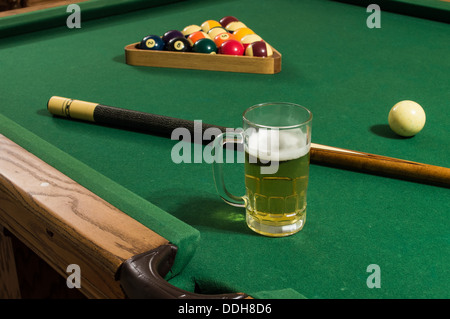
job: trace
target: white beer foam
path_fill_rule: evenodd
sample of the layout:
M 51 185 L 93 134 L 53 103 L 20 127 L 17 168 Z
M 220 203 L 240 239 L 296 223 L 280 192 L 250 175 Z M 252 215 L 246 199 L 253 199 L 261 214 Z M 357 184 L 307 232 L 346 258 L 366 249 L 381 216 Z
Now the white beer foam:
M 306 155 L 310 149 L 310 141 L 308 141 L 308 136 L 300 128 L 288 130 L 266 129 L 261 129 L 250 132 L 249 139 L 245 149 L 250 155 L 266 161 L 285 161 L 295 159 Z

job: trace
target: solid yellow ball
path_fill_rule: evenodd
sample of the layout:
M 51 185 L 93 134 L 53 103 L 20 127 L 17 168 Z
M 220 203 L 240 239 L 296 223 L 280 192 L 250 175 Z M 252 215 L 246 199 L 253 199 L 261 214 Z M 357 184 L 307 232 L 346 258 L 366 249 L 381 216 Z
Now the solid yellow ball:
M 394 105 L 390 111 L 388 117 L 388 122 L 391 129 L 397 134 L 401 136 L 408 137 L 414 136 L 422 130 L 425 124 L 426 120 L 426 116 L 424 111 L 422 107 L 417 103 L 413 101 L 408 100 L 404 100 Z

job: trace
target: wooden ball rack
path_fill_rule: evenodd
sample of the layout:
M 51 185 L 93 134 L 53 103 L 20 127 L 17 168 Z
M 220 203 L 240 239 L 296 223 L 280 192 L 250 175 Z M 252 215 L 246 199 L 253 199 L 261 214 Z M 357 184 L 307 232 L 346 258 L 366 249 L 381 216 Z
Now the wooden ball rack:
M 212 54 L 189 52 L 157 51 L 139 49 L 139 42 L 130 44 L 125 47 L 125 51 L 126 63 L 130 65 L 169 68 L 191 69 L 217 71 L 263 74 L 273 74 L 281 72 L 281 55 L 277 50 L 272 47 L 273 55 L 269 57 L 239 56 L 235 56 L 222 54 Z

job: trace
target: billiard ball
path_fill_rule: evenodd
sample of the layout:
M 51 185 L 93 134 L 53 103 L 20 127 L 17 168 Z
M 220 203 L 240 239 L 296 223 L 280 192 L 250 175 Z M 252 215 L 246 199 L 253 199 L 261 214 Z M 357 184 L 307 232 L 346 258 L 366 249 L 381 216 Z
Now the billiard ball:
M 226 29 L 222 27 L 217 27 L 210 29 L 207 33 L 210 38 L 213 39 L 218 35 L 222 33 L 227 33 Z
M 269 45 L 264 41 L 257 41 L 248 45 L 246 49 L 245 50 L 245 55 L 248 56 L 265 57 L 269 57 L 273 55 L 273 51 L 270 45 Z
M 198 40 L 205 38 L 210 38 L 205 32 L 201 31 L 197 31 L 191 34 L 187 37 L 188 40 L 192 47 Z
M 222 18 L 219 21 L 219 23 L 223 26 L 221 27 L 226 27 L 230 22 L 239 21 L 236 17 L 232 16 L 226 16 Z
M 425 124 L 426 120 L 426 116 L 424 111 L 422 107 L 417 103 L 413 101 L 408 100 L 404 100 L 397 103 L 392 107 L 389 113 L 388 118 L 388 122 L 391 129 L 397 134 L 404 137 L 410 137 L 415 135 L 422 130 Z
M 217 48 L 217 47 L 213 40 L 208 38 L 202 38 L 195 43 L 192 49 L 192 51 L 199 53 L 216 54 Z
M 186 52 L 191 50 L 191 46 L 188 40 L 184 37 L 177 37 L 172 39 L 168 42 L 166 47 L 168 51 L 185 52 Z
M 200 26 L 196 25 L 190 25 L 188 26 L 187 26 L 181 31 L 185 37 L 187 37 L 191 34 L 195 32 L 200 31 L 202 30 Z
M 227 31 L 232 33 L 233 32 L 241 28 L 243 28 L 248 27 L 245 24 L 239 21 L 232 21 L 234 22 L 230 22 L 225 28 Z
M 242 44 L 238 41 L 234 39 L 233 39 L 225 41 L 221 44 L 219 48 L 219 52 L 220 54 L 231 55 L 235 55 L 239 56 L 244 54 L 244 48 Z
M 162 37 L 162 39 L 166 45 L 171 39 L 172 39 L 176 37 L 182 37 L 184 36 L 182 32 L 178 30 L 168 30 Z
M 214 43 L 215 41 L 217 47 L 220 47 L 225 41 L 232 40 L 236 40 L 233 34 L 226 32 L 228 33 L 222 33 L 214 37 Z
M 241 41 L 243 37 L 250 34 L 254 34 L 254 31 L 249 28 L 245 27 L 246 28 L 240 28 L 233 32 L 233 34 L 236 40 Z
M 221 27 L 221 25 L 218 21 L 212 20 L 208 20 L 204 22 L 201 25 L 202 30 L 207 33 L 207 32 L 213 28 L 217 27 Z
M 150 50 L 163 50 L 164 48 L 164 43 L 162 39 L 157 35 L 148 35 L 141 40 L 139 48 L 140 47 L 141 49 Z
M 245 49 L 246 49 L 248 45 L 254 42 L 258 41 L 262 41 L 262 38 L 258 35 L 254 34 L 250 34 L 243 37 L 240 42 L 243 44 L 244 48 Z

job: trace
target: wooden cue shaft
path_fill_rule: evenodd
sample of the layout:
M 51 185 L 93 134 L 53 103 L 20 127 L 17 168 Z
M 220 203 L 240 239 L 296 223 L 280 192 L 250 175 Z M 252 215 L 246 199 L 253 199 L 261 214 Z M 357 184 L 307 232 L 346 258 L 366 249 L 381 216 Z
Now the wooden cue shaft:
M 326 146 L 312 143 L 311 148 L 311 162 L 324 165 L 376 174 L 391 177 L 441 186 L 446 187 L 450 187 L 450 168 L 432 165 L 410 161 L 368 153 L 354 151 L 345 149 Z
M 441 186 L 450 187 L 450 168 L 436 166 L 378 155 L 311 143 L 311 163 L 358 171 Z M 170 137 L 173 130 L 180 127 L 187 128 L 191 133 L 195 133 L 194 121 L 135 111 L 88 102 L 53 96 L 48 102 L 48 110 L 55 115 L 109 125 L 138 130 Z M 202 123 L 202 132 L 208 128 L 217 128 L 224 132 L 226 127 Z M 207 145 L 212 140 L 202 140 Z

